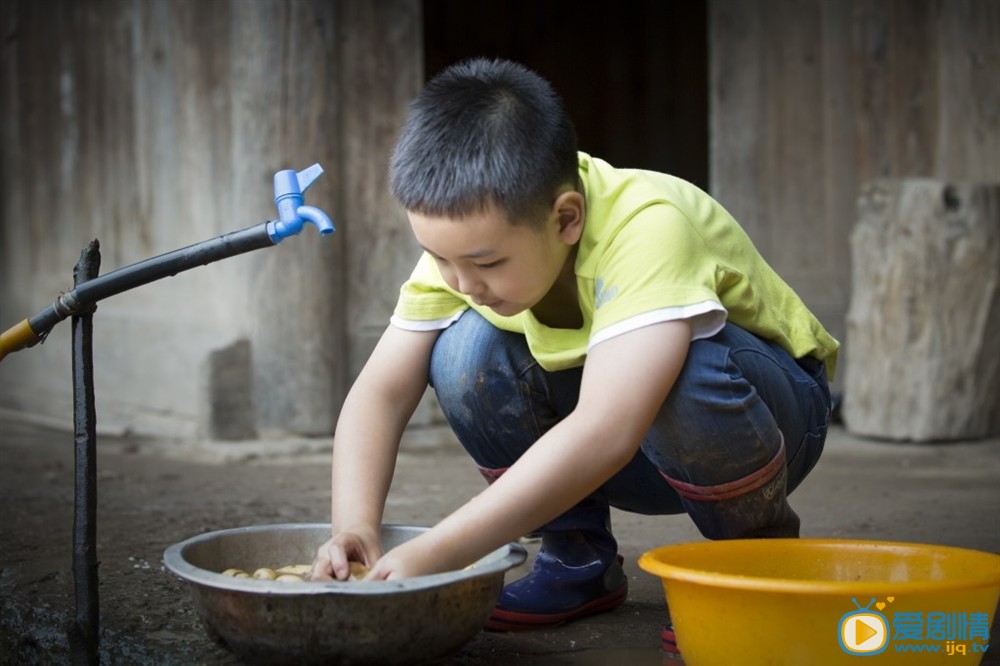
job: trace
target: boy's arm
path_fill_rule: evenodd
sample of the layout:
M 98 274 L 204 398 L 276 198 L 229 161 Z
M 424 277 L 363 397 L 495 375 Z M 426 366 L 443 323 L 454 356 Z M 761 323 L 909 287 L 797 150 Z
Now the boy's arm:
M 375 578 L 396 578 L 459 568 L 565 512 L 608 480 L 633 458 L 683 366 L 690 343 L 691 327 L 685 319 L 650 325 L 600 343 L 589 352 L 584 369 L 579 401 L 575 411 L 541 437 L 501 478 L 426 533 L 384 555 L 371 574 Z
M 379 531 L 386 499 L 393 474 L 400 438 L 427 386 L 430 355 L 439 331 L 417 332 L 404 330 L 389 325 L 344 401 L 334 436 L 331 488 L 332 538 L 319 549 L 313 568 L 314 579 L 347 578 L 347 558 L 360 560 L 371 566 L 381 554 Z

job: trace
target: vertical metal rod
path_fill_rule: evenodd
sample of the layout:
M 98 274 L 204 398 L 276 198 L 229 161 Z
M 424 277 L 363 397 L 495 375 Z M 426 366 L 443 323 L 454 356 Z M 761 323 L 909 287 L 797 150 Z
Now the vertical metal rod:
M 70 627 L 69 639 L 73 664 L 95 665 L 99 663 L 99 607 L 96 535 L 97 488 L 96 483 L 96 420 L 92 348 L 92 312 L 72 316 L 72 370 L 74 390 L 74 431 L 75 477 L 73 543 L 73 572 L 75 592 L 75 620 Z M 100 264 L 99 241 L 93 240 L 81 253 L 80 259 L 74 268 L 74 284 L 78 285 L 98 276 Z

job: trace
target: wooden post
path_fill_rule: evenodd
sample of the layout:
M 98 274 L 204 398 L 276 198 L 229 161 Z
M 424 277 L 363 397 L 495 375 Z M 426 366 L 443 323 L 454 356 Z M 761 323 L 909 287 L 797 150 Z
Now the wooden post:
M 895 440 L 938 441 L 981 438 L 1000 433 L 1000 232 L 1000 183 L 951 183 L 932 179 L 876 180 L 863 186 L 859 199 L 859 219 L 851 237 L 852 259 L 852 293 L 847 319 L 844 415 L 846 426 L 855 434 Z
M 95 665 L 99 663 L 99 600 L 97 546 L 96 409 L 95 405 L 92 342 L 92 311 L 72 317 L 72 370 L 74 393 L 74 506 L 72 567 L 75 593 L 75 618 L 68 633 L 73 665 Z M 95 238 L 81 253 L 80 258 L 74 269 L 74 284 L 77 286 L 98 276 L 101 259 L 99 242 Z

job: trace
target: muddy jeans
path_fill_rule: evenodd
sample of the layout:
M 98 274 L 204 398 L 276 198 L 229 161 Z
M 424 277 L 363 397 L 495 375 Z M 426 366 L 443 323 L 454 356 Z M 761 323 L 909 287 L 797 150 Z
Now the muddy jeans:
M 632 461 L 602 486 L 594 496 L 622 510 L 646 514 L 689 514 L 707 538 L 798 536 L 799 519 L 787 504 L 786 497 L 812 469 L 821 454 L 830 416 L 830 394 L 822 362 L 808 357 L 797 361 L 777 345 L 759 338 L 729 322 L 716 336 L 692 342 L 683 370 Z M 523 336 L 497 329 L 471 309 L 441 334 L 431 356 L 430 378 L 447 421 L 483 473 L 498 473 L 509 467 L 552 426 L 572 412 L 578 400 L 582 368 L 547 373 L 531 356 Z

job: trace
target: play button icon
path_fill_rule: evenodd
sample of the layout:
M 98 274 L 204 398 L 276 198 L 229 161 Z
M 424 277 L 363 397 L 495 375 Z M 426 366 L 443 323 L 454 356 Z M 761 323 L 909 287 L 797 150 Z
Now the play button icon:
M 878 629 L 874 628 L 868 623 L 861 619 L 855 619 L 855 639 L 858 645 L 862 646 L 870 639 L 877 636 L 879 632 Z
M 883 651 L 887 645 L 888 633 L 885 617 L 878 613 L 862 611 L 847 614 L 841 619 L 840 628 L 840 643 L 845 652 L 856 654 L 873 654 Z

